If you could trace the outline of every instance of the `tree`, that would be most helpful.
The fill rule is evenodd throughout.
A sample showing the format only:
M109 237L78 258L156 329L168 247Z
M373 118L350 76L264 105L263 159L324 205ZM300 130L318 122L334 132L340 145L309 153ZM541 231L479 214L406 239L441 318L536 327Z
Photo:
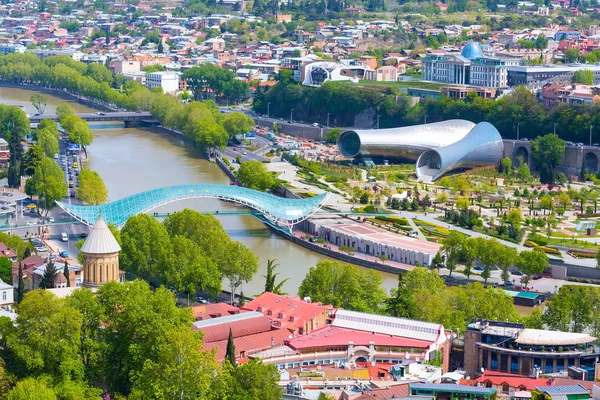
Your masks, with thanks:
M195 399L206 398L210 385L214 378L214 373L217 367L213 352L209 351L202 351L201 333L188 329L180 329L166 333L166 341L158 343L156 360L147 360L144 364L138 380L134 384L131 395L127 398L132 400L153 399Z
M139 214L129 218L121 230L121 242L120 265L124 270L144 279L148 279L162 276L172 259L173 249L169 235L165 227L154 218L146 214Z
M337 143L338 138L341 134L342 133L342 129L338 128L332 128L327 131L326 136L326 142L330 144L334 144Z
M454 270L462 252L462 247L464 243L464 235L456 231L452 231L444 241L444 246L443 244L442 250L446 255L446 266L449 270L451 275L453 270Z
M37 166L44 156L42 149L36 145L32 145L25 154L20 165L22 174L24 174L28 176L32 176L35 170L36 165Z
M517 250L513 247L503 246L497 246L496 253L496 265L501 271L501 277L504 283L510 279L509 268L513 266L517 260L518 256Z
M534 308L530 316L525 317L524 321L523 321L526 327L530 329L544 329L543 318L543 314L540 309L538 307Z
M7 400L56 400L58 399L54 391L49 384L49 379L45 378L38 378L28 377L17 383L17 384L8 394Z
M387 301L387 312L397 317L412 318L416 318L418 311L416 294L424 289L430 290L434 294L439 294L443 293L445 286L444 280L436 273L422 267L418 267L404 274L398 274L398 288L391 290L390 297Z
M87 122L78 116L73 114L67 114L59 119L62 126L68 134L69 141L73 143L80 144L84 150L93 142L94 136L87 123Z
M43 152L48 158L53 158L55 154L58 154L58 140L54 134L47 130L42 130L36 132L37 138L37 145Z
M228 360L231 365L235 367L237 365L236 358L236 354L234 342L233 337L232 330L230 327L229 332L229 334L227 344L225 359Z
M147 371L155 371L154 363L156 363L172 376L176 376L179 371L170 374L180 360L178 354L182 348L182 339L171 336L172 332L189 331L193 319L189 309L178 308L170 291L162 287L153 292L147 284L139 279L124 285L114 282L107 283L100 288L97 295L97 301L101 305L104 316L102 320L101 338L105 345L102 354L103 377L110 390L127 396L136 384L144 382L144 367L148 366ZM168 354L160 355L159 349L165 350ZM195 355L188 354L192 363ZM161 360L167 363L162 365ZM189 339L185 336L183 341Z
M548 267L549 263L546 253L540 249L535 249L529 251L525 250L520 252L516 262L517 268L524 274L520 281L526 286L533 275L540 274Z
M58 117L59 122L63 120L66 117L71 115L75 115L76 113L74 109L70 104L66 103L61 103L63 104L58 105L56 109L57 119Z
M5 283L12 284L12 261L5 256L1 256L3 257L0 257L0 280L4 281Z
M69 287L71 286L70 278L70 274L67 260L65 260L64 263L63 274L66 280L66 284L68 288Z
M254 127L254 120L250 117L245 114L238 112L232 112L224 115L221 122L224 128L227 132L231 140L237 135L242 135L247 133L251 131Z
M108 191L101 176L95 171L87 169L80 170L79 181L79 187L76 188L76 195L79 200L89 205L98 205L104 203L108 197Z
M597 320L594 320L593 316L597 315L597 303L593 302L598 299L598 289L594 287L567 285L563 285L553 297L551 302L546 308L542 316L542 320L547 329L554 330L577 332L581 332L589 326L593 329L597 327Z
M228 248L226 252L225 261L224 265L221 270L224 276L228 279L231 290L231 301L233 304L233 300L238 287L239 287L245 282L249 282L257 271L258 269L258 260L251 250L239 242L229 241Z
M522 218L521 211L520 209L510 209L507 214L506 221L510 224L518 231L520 227L522 222Z
M310 268L309 272L303 280L298 290L299 297L309 297L314 301L320 302L351 310L376 313L380 311L386 294L381 287L381 275L372 270L363 270L355 266L334 261L321 261L315 266Z
M24 297L24 281L23 276L22 261L19 261L18 277L17 298L17 304L20 304Z
M263 163L257 160L253 160L251 161L242 162L236 173L237 178L243 186L252 189L262 191L266 191L274 185L275 181L271 173Z
M506 157L501 160L501 170L504 175L509 176L507 175L511 172L512 164L512 160L508 157Z
M219 400L224 399L243 400L281 400L282 392L278 384L279 380L279 373L276 366L271 364L263 364L261 360L257 359L252 359L248 362L240 365L235 368L226 360L223 364L209 391L208 400Z
M32 184L39 199L38 206L42 209L48 211L53 208L55 202L65 197L67 193L67 185L64 179L64 174L62 170L54 160L49 158L43 158L35 168L32 180Z
M590 86L594 84L594 75L592 71L588 69L584 69L576 71L571 79L572 84L573 83L579 83Z
M15 363L13 366L18 376L24 376L39 377L45 375L51 376L55 383L67 380L74 380L79 381L83 378L82 373L83 368L78 353L78 348L80 337L82 315L76 310L65 305L64 299L59 299L53 294L44 290L35 290L27 293L19 305L17 318L14 324L0 334L6 341L6 347Z
M517 169L517 177L520 181L525 182L529 181L531 174L529 167L526 163L521 163Z
M204 254L201 248L190 239L178 235L171 238L173 250L172 260L167 265L164 277L167 283L171 284L179 291L195 294L198 288L207 293L212 298L216 298L222 290L222 276L217 264Z
M574 48L569 48L564 51L564 55L566 63L573 63L579 58L580 54L579 50Z
M288 277L277 284L275 284L276 279L279 274L274 272L279 265L279 264L275 263L276 259L268 259L267 262L267 274L262 276L265 278L265 287L264 292L268 292L280 295L286 295L286 293L281 290L282 286L290 279Z
M48 99L48 97L42 94L37 93L39 94L35 94L30 97L30 101L33 106L38 112L41 115L43 115L45 111Z
M46 267L42 279L39 285L40 288L45 289L50 289L55 287L55 281L57 270L55 264L50 260L46 265Z
M543 183L549 183L553 184L555 179L555 168L561 161L564 154L565 143L557 134L548 134L543 136L539 136L530 142L531 153L533 158L540 170L540 178Z
M547 48L548 46L548 41L547 37L543 34L539 34L535 41L535 45L536 49L543 50Z

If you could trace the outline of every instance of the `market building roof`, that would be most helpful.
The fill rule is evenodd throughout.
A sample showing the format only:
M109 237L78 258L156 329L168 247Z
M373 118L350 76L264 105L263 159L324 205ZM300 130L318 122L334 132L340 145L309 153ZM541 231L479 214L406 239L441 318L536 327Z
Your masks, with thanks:
M545 393L551 396L561 396L581 394L585 395L590 393L588 389L578 384L578 385L553 386L537 386L536 389L540 392Z

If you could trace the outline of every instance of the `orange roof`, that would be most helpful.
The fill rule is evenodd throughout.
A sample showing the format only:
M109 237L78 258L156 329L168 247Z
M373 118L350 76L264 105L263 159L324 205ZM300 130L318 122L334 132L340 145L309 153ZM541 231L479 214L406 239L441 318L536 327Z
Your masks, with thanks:
M304 321L311 320L321 313L333 310L333 305L324 306L320 303L310 303L303 300L298 296L290 297L266 292L245 305L243 309L261 312L271 319L280 323L282 327L303 327Z
M241 310L238 308L230 305L226 303L218 303L214 304L204 304L192 307L193 316L196 321L236 314L240 313Z
M503 384L507 384L512 388L518 389L522 387L528 390L535 390L535 386L547 386L551 384L551 380L540 378L532 378L520 375L500 372L492 371L485 371L482 375L475 379L468 380L464 379L460 380L460 385L475 386L479 383L483 383L488 382L495 386L502 386Z

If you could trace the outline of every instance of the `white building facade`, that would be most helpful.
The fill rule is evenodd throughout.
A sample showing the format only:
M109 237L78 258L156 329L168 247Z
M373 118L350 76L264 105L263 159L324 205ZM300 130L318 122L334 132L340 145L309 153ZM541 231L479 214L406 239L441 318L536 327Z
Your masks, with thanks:
M162 87L164 93L176 93L179 89L179 75L172 72L162 71L160 72L156 72L150 73L146 75L146 87L150 90L155 87Z

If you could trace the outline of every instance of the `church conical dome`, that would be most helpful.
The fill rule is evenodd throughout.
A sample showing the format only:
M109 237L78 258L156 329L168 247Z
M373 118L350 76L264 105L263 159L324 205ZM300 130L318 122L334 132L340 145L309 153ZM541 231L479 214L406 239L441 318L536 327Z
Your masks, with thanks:
M101 214L92 228L81 249L81 252L89 254L110 254L119 252L121 248L114 236L103 219Z

